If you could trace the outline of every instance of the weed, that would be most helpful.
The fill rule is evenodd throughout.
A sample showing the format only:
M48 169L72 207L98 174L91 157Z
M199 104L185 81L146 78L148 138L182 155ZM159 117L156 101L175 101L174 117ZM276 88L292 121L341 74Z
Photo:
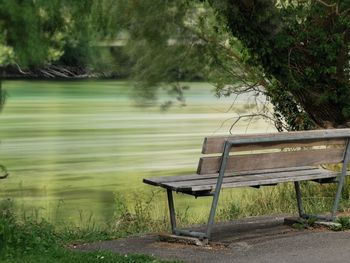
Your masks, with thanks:
M155 204L153 201L155 194L152 192L151 196L146 199L136 196L135 195L134 202L134 206L132 210L127 206L127 202L124 196L117 194L115 199L116 201L115 224L115 228L121 233L130 234L136 233L145 232L159 228L159 219L153 218L151 213L154 209Z
M307 228L308 227L307 224L306 224L302 222L298 222L293 224L292 223L292 227L295 229L299 230L303 230Z
M341 226L341 230L345 230L350 229L350 217L346 216L342 216L338 218L337 221Z
M340 225L332 225L330 228L330 230L335 231L343 231L342 226Z
M317 217L312 216L308 218L307 221L307 225L311 227L313 227L317 221L318 220Z
M235 202L229 202L226 206L222 208L218 211L218 215L217 217L221 220L231 220L239 218L242 213L242 211L240 205Z
M307 219L303 219L299 218L297 223L292 224L292 227L298 230L302 230L307 229L314 227L317 220L317 218L315 217L311 217Z
M31 251L44 252L53 247L57 247L58 243L58 239L54 231L54 227L44 220L36 221L27 219L26 221L18 222L16 216L13 211L13 201L7 200L0 203L0 233L1 249L2 253L13 254L23 253L23 254L31 252Z

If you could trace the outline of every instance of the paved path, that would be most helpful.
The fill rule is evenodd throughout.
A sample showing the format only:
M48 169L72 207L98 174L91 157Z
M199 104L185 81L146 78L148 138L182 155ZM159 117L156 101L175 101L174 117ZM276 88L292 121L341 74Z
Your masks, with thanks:
M188 245L159 242L157 236L152 234L132 237L117 240L94 243L79 246L77 249L85 251L98 250L108 250L123 254L146 254L165 259L175 259L182 260L186 262L231 262L244 263L249 262L284 263L295 262L299 263L306 262L308 263L319 262L343 263L350 262L350 232L333 232L321 230L305 231L298 231L288 226L283 225L283 217L261 217L259 218L247 219L229 223L219 224L213 229L213 239L212 246L208 247L199 247Z

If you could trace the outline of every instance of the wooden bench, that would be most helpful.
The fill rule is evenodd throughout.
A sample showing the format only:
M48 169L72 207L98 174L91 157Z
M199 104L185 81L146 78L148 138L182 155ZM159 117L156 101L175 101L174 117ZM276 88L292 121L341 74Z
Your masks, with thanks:
M197 174L178 176L159 177L142 180L144 183L165 188L167 193L172 233L176 235L187 236L203 239L210 239L211 233L221 188L250 187L258 187L287 182L294 182L299 216L306 219L312 216L305 213L302 202L300 185L300 181L312 180L321 183L338 183L335 199L330 217L315 216L321 219L334 221L339 203L350 156L350 148L349 144L350 134L350 129L333 129L331 130L322 130L265 134L236 135L220 137L206 137L203 144L202 153L211 155L201 157L198 165ZM177 229L173 197L173 191L196 196L213 196L206 232L199 232ZM342 162L342 169L340 173L324 169L319 165L328 164L337 164Z

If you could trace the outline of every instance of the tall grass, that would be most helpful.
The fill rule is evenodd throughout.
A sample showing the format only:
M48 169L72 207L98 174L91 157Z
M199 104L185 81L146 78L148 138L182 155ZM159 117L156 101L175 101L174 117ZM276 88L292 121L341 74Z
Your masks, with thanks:
M276 214L298 214L295 190L293 183L286 183L275 186L262 187L259 189L246 188L238 190L240 195L234 193L235 190L224 191L225 193L220 200L216 216L216 221L227 221L245 217ZM169 231L170 227L169 220L169 215L164 192L152 192L147 195L143 193L142 196L135 195L133 205L127 204L126 199L119 195L116 196L116 201L115 226L117 230L125 235L143 232L148 232ZM302 182L301 186L304 208L307 214L326 214L330 212L334 201L337 184L320 184L313 182ZM210 206L208 205L201 214L196 211L192 211L189 206L176 208L176 216L179 226L182 227L206 223L207 218ZM349 212L350 208L350 180L346 179L339 208L339 212Z
M15 214L14 203L10 200L5 200L0 202L0 262L7 263L52 263L56 262L67 263L78 263L82 262L93 263L97 262L118 263L164 262L148 256L140 255L119 255L107 252L97 251L88 253L84 252L77 252L64 248L65 244L72 242L72 238L83 237L87 232L78 233L78 228L70 233L61 230L59 231L52 225L43 219L37 221L37 218L28 216L20 217ZM104 237L95 235L95 241ZM91 229L95 234L99 232L95 229Z
M115 213L114 220L102 227L95 224L89 215L86 220L81 212L81 222L85 222L85 226L63 225L53 225L40 217L40 213L36 211L16 214L13 201L7 200L0 202L0 262L27 262L31 263L38 262L83 262L96 262L103 258L105 262L160 262L151 257L143 256L131 256L127 258L109 253L98 252L83 254L76 253L63 248L66 244L117 238L137 233L148 232L169 231L169 218L163 191L151 192L147 195L134 195L132 206L124 196L117 194L115 200ZM245 189L240 192L240 196L227 194L221 199L217 214L216 221L224 221L251 216L281 213L297 214L295 195L293 184L288 183L273 187L265 187L259 190L253 189ZM324 213L330 210L332 206L337 185L321 185L310 182L303 182L302 189L305 209L309 213ZM204 223L207 218L205 213L200 215L193 213L188 207L176 208L178 224L181 227ZM340 211L348 212L350 208L350 183L348 179L344 188L340 205Z
M0 202L0 252L9 254L28 253L35 250L44 252L49 249L59 247L68 243L75 243L118 238L138 233L169 231L170 227L168 210L164 190L141 195L135 194L130 204L130 198L126 198L122 195L116 193L115 202L115 212L114 219L104 225L99 225L94 222L91 215L80 213L81 219L78 225L67 224L63 222L53 225L40 217L40 213L36 210L30 213L22 211L15 215L14 203L8 200ZM266 215L280 213L297 214L297 208L294 187L293 183L287 183L276 186L264 187L257 189L246 188L239 191L239 197L231 191L225 192L219 203L216 217L216 221L225 221L252 216ZM313 214L330 212L333 203L337 184L322 185L311 182L302 182L302 189L305 212ZM176 215L179 227L186 227L205 223L209 210L209 205L203 213L194 212L188 207L176 207ZM340 211L348 212L350 208L350 180L347 178L340 205Z
M118 238L139 233L169 231L170 227L169 214L165 192L160 190L140 194L136 193L129 197L119 194L115 195L114 219L104 224L96 224L91 213L79 212L79 221L75 224L53 220L55 227L40 217L40 211L36 210L29 212L20 211L19 215L14 215L14 205L11 201L1 203L0 210L2 216L0 220L2 226L7 225L7 229L14 227L23 229L19 233L28 232L25 228L30 227L30 231L34 233L39 232L33 240L29 241L19 236L14 236L6 239L13 248L14 242L33 242L37 241L42 245L39 241L44 238L50 247L53 241L58 242L56 236L51 242L49 237L54 237L57 229L60 233L61 242L85 242ZM224 190L216 214L216 221L226 221L253 216L276 214L297 214L297 208L295 192L293 182L274 186L262 187L258 189L251 188ZM310 214L327 213L331 210L337 185L333 184L322 185L312 182L302 182L301 186L302 190L304 209ZM191 201L188 206L176 206L176 215L178 227L187 227L206 223L210 206L211 197L206 197L206 202L200 201L203 207L202 211L191 207L192 202L197 200L185 199ZM347 212L350 210L350 180L346 179L339 210ZM177 199L182 195L175 195L175 206ZM15 246L27 247L19 243ZM9 234L2 229L4 236ZM48 236L40 236L46 233ZM44 233L39 231L45 229Z
M27 254L34 251L37 253L44 253L49 249L58 247L59 239L56 234L53 226L44 220L40 221L35 221L26 217L24 221L19 220L17 216L15 215L13 207L13 202L9 200L0 202L0 255L5 255L9 256Z

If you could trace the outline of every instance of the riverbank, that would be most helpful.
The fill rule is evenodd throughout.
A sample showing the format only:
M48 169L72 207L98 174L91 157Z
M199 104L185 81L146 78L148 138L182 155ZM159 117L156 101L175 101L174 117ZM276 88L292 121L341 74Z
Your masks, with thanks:
M2 69L2 80L50 80L54 81L67 80L75 80L98 79L113 79L115 80L126 79L128 76L124 74L120 74L117 72L109 72L109 73L94 71L90 71L85 67L72 66L60 65L49 65L39 68L25 69L25 70L15 66L9 67Z
M342 263L347 256L347 247L349 246L350 232L333 232L323 228L311 227L301 228L284 225L283 220L287 215L279 215L248 218L232 222L216 223L213 230L213 239L209 246L201 247L186 244L175 244L159 241L157 234L139 234L124 238L118 237L118 232L90 230L73 229L68 226L65 230L57 230L54 226L42 219L38 220L34 217L15 215L12 201L0 201L0 261L4 263L78 263L82 262L93 263L97 262L118 263L125 263L208 262L235 262L245 263L252 262L329 262ZM349 217L342 217L347 220L342 221L346 230L350 227ZM197 226L198 230L206 226Z

